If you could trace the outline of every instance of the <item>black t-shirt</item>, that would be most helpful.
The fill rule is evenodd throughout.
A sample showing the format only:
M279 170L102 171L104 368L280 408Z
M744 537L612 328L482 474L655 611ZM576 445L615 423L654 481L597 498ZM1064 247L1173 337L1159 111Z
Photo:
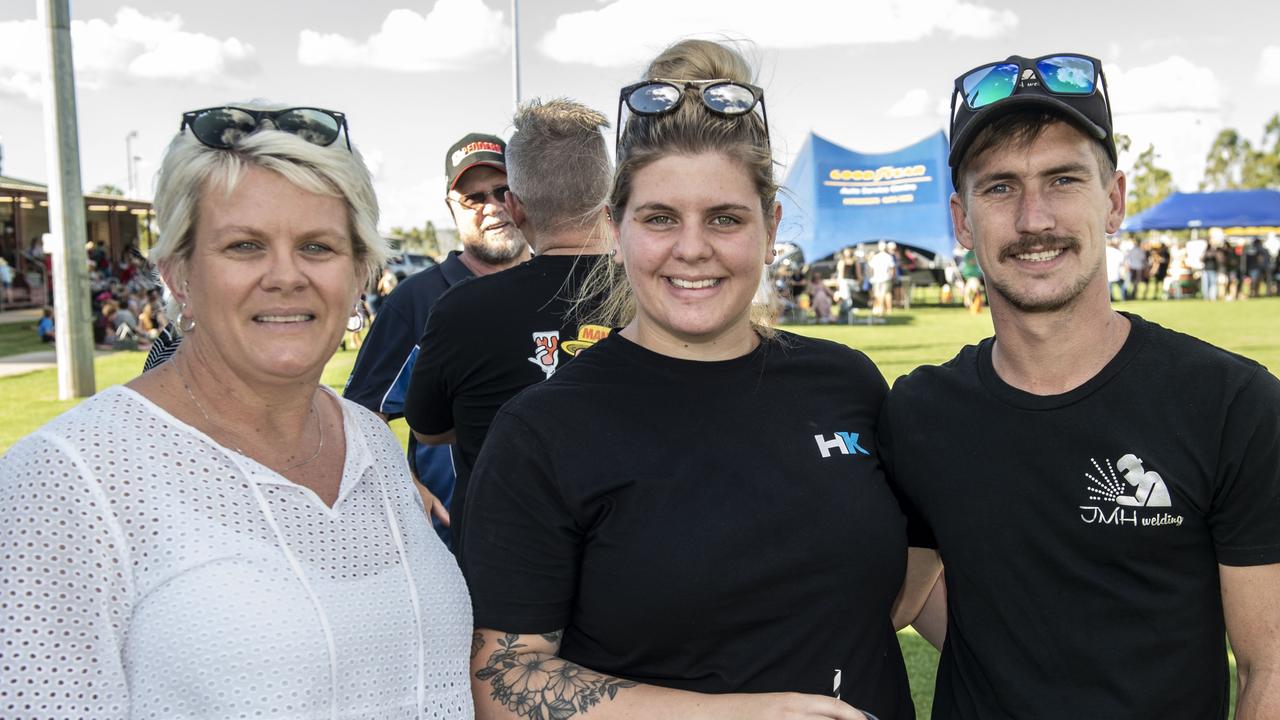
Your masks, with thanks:
M552 255L538 257L513 268L462 283L442 295L431 310L413 369L404 406L405 419L414 430L431 435L456 430L453 464L457 477L450 507L455 552L463 521L468 479L497 409L521 390L552 376L559 367L609 332L609 328L588 325L581 328L568 315L579 284L599 256Z
M1036 396L1004 384L991 366L992 339L966 348L944 366L920 368L896 383L880 421L881 444L892 479L932 533L913 534L912 544L940 547L946 571L949 609L947 638L938 672L933 717L993 720L1009 718L1207 719L1227 717L1228 677L1218 564L1246 566L1280 562L1280 381L1255 362L1129 315L1131 334L1115 358L1090 381L1062 395Z
M684 361L651 352L618 335L610 336L545 383L529 388L501 409L471 480L461 561L471 589L476 626L523 634L565 629L560 656L586 667L636 681L709 693L791 691L835 695L886 720L914 717L902 659L889 614L906 568L906 522L881 470L874 428L887 385L865 355L833 343L781 333L741 358L717 362Z

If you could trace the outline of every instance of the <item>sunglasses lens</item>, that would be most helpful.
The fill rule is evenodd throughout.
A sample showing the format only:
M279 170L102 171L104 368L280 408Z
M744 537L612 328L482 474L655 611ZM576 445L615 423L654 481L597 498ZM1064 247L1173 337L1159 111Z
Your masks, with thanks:
M1078 56L1056 56L1037 61L1036 67L1047 89L1057 94L1086 95L1093 93L1096 85L1096 71L1092 61Z
M193 134L203 143L212 147L229 148L239 139L253 131L257 124L252 115L235 108L219 108L199 113L190 124Z
M290 110L274 118L275 126L281 131L296 135L313 144L320 146L327 146L331 144L338 138L341 126L338 120L331 115L314 109L301 108Z
M703 91L703 98L708 107L717 112L727 115L740 115L750 112L756 102L754 94L749 88L733 83L722 83L706 87Z
M674 107L680 101L681 90L672 85L665 83L649 83L634 90L627 97L627 104L634 113L648 115L664 113Z
M1018 64L1004 63L985 67L974 71L963 77L961 82L966 102L970 108L977 109L1006 98L1012 95L1019 72Z

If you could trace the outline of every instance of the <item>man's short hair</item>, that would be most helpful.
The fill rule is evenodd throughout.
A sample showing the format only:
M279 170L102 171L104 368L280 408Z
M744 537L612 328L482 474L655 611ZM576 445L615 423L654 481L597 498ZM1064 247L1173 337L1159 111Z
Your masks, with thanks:
M976 158L996 147L1010 145L1016 149L1027 148L1049 127L1057 123L1065 123L1070 125L1090 140L1097 162L1101 180L1105 185L1115 173L1116 166L1102 141L1098 140L1088 131L1067 116L1042 107L1027 107L1006 112L992 119L973 139L958 162L957 183L956 190L963 202L967 189L966 169L969 164Z
M506 157L509 185L523 204L527 222L538 232L549 233L586 228L594 223L608 193L611 179L611 169L602 129L609 127L609 122L601 113L568 99L559 98L546 101L534 100L520 107L513 120L515 132L507 144Z

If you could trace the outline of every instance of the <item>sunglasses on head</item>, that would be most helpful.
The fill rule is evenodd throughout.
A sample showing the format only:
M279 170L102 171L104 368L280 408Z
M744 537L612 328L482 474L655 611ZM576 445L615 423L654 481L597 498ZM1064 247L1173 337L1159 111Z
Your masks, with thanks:
M622 127L622 108L624 104L636 116L655 116L673 112L681 105L688 89L697 89L699 98L705 107L712 112L727 117L735 117L747 115L759 104L767 138L768 126L762 87L725 79L689 81L655 78L624 87L620 92L618 118L615 141L615 147L619 146Z
M452 198L464 207L471 210L480 210L491 197L496 204L504 204L510 191L509 186L503 185L488 191L481 191L463 194L459 192Z
M240 139L260 129L264 121L269 121L275 130L295 135L317 146L331 146L340 135L345 135L349 152L351 147L346 117L342 112L306 107L266 110L222 106L183 113L180 131L190 128L194 137L206 146L221 149L229 149Z
M1074 54L1054 54L1031 59L990 63L971 70L956 79L952 102L952 115L954 120L957 95L969 109L976 110L1009 98L1021 91L1030 88L1066 98L1091 96L1102 90L1103 99L1107 100L1105 90L1105 80L1100 61L1089 56ZM1108 100L1107 107L1109 117L1110 109Z

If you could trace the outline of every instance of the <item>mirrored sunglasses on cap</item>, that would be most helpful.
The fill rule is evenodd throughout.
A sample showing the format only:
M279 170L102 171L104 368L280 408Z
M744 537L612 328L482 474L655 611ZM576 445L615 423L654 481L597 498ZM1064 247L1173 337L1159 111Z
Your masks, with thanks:
M270 121L273 129L295 135L306 141L319 146L331 146L341 135L345 135L348 151L351 146L346 118L343 113L319 108L301 107L272 110L264 110L227 106L191 111L183 114L180 132L190 127L194 137L206 146L221 149L229 149L242 138L262 128L263 121Z
M976 110L1012 96L1022 88L1030 87L1032 83L1051 94L1066 96L1089 96L1098 91L1102 75L1100 61L1084 55L1068 54L1056 54L1021 62L1006 61L979 66L956 79L956 90L969 108Z
M705 107L712 112L727 117L737 117L751 112L756 106L760 106L767 136L768 131L767 112L765 108L763 89L757 86L722 78L706 80L689 81L654 78L621 88L619 102L619 121L616 128L616 145L620 140L622 125L621 117L623 104L636 116L656 116L672 112L680 106L685 97L687 89L697 89L699 98Z
M1113 161L1117 159L1112 133L1112 113L1101 62L1093 57L1072 53L1057 53L1032 59L1014 55L1003 61L984 64L956 77L951 101L949 162L954 182L958 181L958 165L974 138L995 115L1024 106L1048 106L1072 118L1102 143Z

